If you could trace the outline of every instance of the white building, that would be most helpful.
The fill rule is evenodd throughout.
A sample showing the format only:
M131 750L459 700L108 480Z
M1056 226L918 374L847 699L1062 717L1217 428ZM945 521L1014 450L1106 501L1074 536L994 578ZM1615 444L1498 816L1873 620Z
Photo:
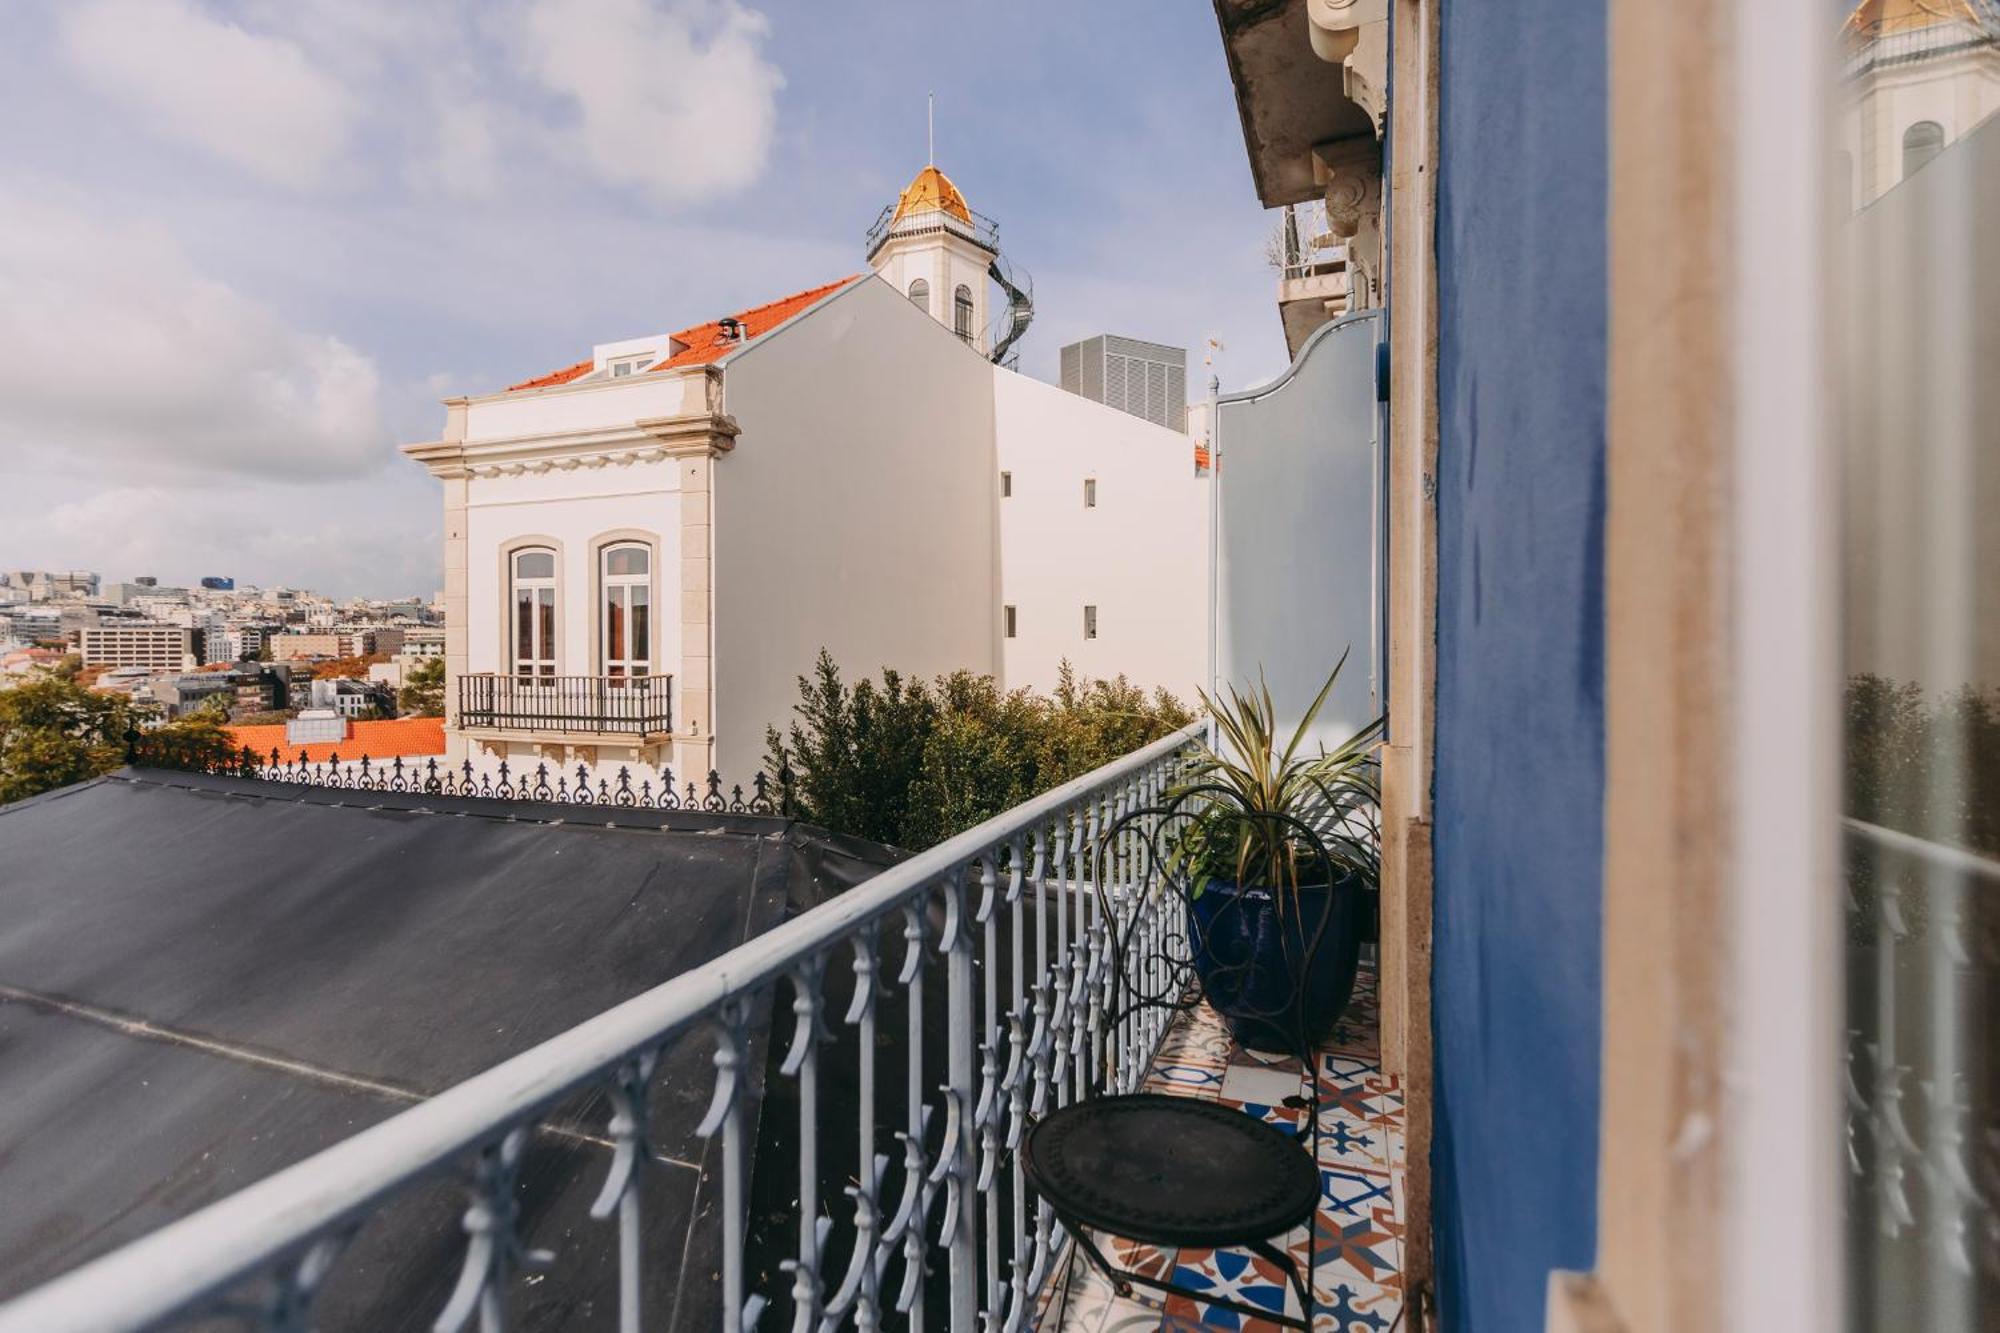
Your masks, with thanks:
M1834 187L1852 208L1864 208L2000 109L2000 10L1989 0L1865 0L1851 12L1844 29L1847 51Z
M444 482L447 703L451 757L619 763L747 775L761 764L767 727L788 722L798 687L822 646L851 673L975 670L1014 685L1050 685L1064 656L1089 675L1120 674L1187 695L1202 679L1206 498L1186 437L995 366L1027 321L1026 293L997 260L997 235L935 166L926 168L869 233L874 275L851 277L679 331L599 344L586 359L497 393L448 400L444 438L405 448ZM988 318L991 285L1008 298L1001 314Z
M200 629L163 624L127 622L83 627L78 630L78 651L83 666L140 667L162 670L191 670L204 662L205 635Z

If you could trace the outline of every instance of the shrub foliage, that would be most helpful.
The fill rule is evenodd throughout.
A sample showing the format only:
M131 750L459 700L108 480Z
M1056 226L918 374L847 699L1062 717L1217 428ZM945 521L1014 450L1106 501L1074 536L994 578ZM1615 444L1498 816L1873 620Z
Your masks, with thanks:
M829 653L822 650L811 676L800 676L795 719L786 731L767 730L767 767L773 773L792 770L797 815L832 830L912 850L927 848L1052 787L1109 762L1194 720L1192 710L1164 690L1148 694L1122 677L1112 680L1081 680L1066 662L1053 694L1002 690L992 678L962 670L927 681L884 668L880 678L847 683Z

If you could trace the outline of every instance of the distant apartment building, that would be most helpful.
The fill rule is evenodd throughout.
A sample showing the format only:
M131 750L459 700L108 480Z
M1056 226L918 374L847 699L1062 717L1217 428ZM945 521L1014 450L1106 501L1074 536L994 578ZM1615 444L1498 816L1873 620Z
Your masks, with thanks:
M234 714L239 715L269 712L281 707L280 681L273 675L261 673L254 676L239 674L234 677L235 685Z
M446 631L443 626L410 627L402 631L402 643L398 652L403 658L417 659L444 655Z
M121 607L132 604L142 598L162 598L169 599L184 596L186 590L172 587L160 587L156 579L142 577L130 581L114 582L103 584L97 598L112 605Z
M332 630L327 631L277 634L270 637L268 643L274 661L288 661L302 659L366 656L381 650L376 631L360 630Z
M1187 428L1186 349L1106 334L1064 346L1060 351L1060 385L1065 390L1183 434Z
M155 678L149 683L148 692L162 706L168 718L179 718L191 713L211 697L221 697L234 708L240 683L233 673L213 672L209 673L172 675Z
M311 681L308 687L308 699L310 708L331 710L340 717L350 719L370 716L378 711L393 709L393 693L385 686L379 683L348 678L325 678Z
M64 597L94 597L98 594L100 579L96 573L85 571L56 572L33 570L17 570L8 573L8 585L26 590L30 600L43 601Z
M83 665L103 667L142 667L163 670L190 670L203 663L206 645L204 631L196 628L150 623L124 623L81 627L77 632L77 647Z

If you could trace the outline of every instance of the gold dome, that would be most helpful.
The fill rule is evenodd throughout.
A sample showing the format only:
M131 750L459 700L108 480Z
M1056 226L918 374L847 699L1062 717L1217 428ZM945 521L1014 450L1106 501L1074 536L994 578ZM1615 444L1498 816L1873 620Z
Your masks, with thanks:
M1980 26L1979 19L1967 0L1862 0L1851 13L1845 25L1850 35L1865 40L1945 23L1958 22L1975 27Z
M901 194L892 217L892 223L911 213L932 210L940 210L968 223L972 221L970 211L963 196L951 180L933 164L923 169Z

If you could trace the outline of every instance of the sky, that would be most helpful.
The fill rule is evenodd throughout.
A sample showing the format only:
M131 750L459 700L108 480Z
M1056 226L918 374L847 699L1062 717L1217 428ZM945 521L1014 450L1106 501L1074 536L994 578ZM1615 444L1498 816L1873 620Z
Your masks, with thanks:
M1190 348L1192 393L1211 337L1225 390L1268 380L1286 360L1263 241L1273 223L1256 203L1215 22L1208 7L1127 0L897 3L704 0L10 0L0 21L0 487L0 568L81 568L181 585L209 573L348 596L430 595L440 583L439 490L397 446L437 438L444 396L493 390L587 356L593 343L668 331L864 269L863 232L925 161L925 93L936 92L936 158L1035 281L1037 320L1020 347L1022 372L1053 380L1062 343L1108 331Z

